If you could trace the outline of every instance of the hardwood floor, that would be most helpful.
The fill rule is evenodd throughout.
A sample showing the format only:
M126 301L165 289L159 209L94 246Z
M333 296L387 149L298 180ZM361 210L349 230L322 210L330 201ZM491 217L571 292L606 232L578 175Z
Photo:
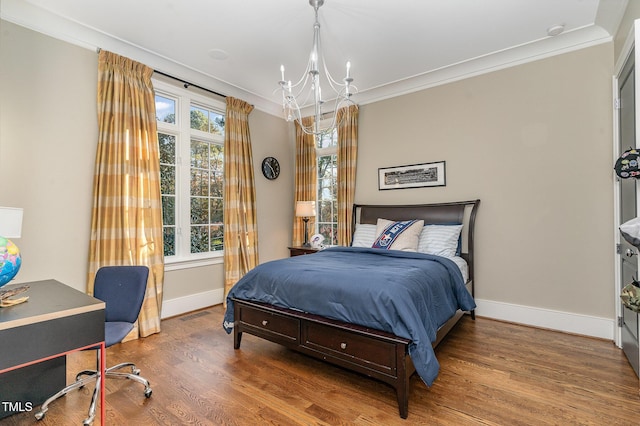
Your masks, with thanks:
M640 399L638 379L622 353L611 342L537 329L479 318L475 321L465 316L436 351L441 366L440 375L430 389L414 374L411 383L408 419L399 418L395 393L390 386L307 357L247 334L243 336L241 350L233 350L233 337L225 333L221 326L223 308L215 307L163 321L163 333L108 348L107 365L125 361L136 362L152 385L153 395L146 400L141 384L111 379L107 381L107 425L417 425L640 425ZM91 387L73 393L52 404L44 419L36 423L32 413L22 413L0 421L0 425L81 425L88 407ZM94 365L93 353L79 353L69 357L69 381L79 370Z

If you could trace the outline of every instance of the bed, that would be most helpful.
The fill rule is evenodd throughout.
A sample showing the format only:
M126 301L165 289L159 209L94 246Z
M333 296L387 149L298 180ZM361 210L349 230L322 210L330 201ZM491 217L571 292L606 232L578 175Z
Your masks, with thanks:
M234 332L234 349L239 349L243 332L266 339L311 356L365 375L391 385L396 391L400 417L408 417L409 381L416 372L429 387L438 375L439 366L433 350L467 311L474 319L474 227L480 200L445 203L412 205L354 205L354 247L332 247L311 255L298 256L264 263L250 271L229 291L223 327L229 333ZM379 229L395 229L400 225L420 230L420 252L391 249L370 248L370 234L374 228L378 235L375 244L386 244ZM449 240L456 226L458 230L454 248L448 247L446 252L430 252L425 232L444 232Z

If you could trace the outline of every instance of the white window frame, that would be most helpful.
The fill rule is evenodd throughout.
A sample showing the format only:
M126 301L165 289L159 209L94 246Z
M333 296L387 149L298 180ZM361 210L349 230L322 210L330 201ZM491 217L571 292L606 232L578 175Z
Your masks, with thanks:
M317 145L317 140L315 141L316 151L316 166L318 166L320 157L336 155L337 158L338 150L338 140L337 129L332 131L336 131L335 140L335 145L329 147L319 148ZM320 200L318 196L319 186L316 190L316 200L317 212L320 208ZM314 233L319 233L319 222L316 217ZM330 120L326 119L321 122L321 126L328 125ZM333 195L335 195L336 201L336 209L337 207L337 193ZM337 178L337 163L336 165L336 180ZM337 221L336 224L336 232L337 230ZM329 222L333 224L335 222ZM320 169L317 167L318 171ZM326 244L330 242L325 242Z
M192 105L215 111L225 115L226 105L220 101L163 81L152 79L155 91L157 95L171 99L176 102L176 124L157 121L157 132L176 136L176 210L175 214L176 228L176 255L164 257L166 271L182 269L223 263L223 250L204 253L190 253L190 150L191 138L224 145L224 136L214 134L190 128L190 110Z

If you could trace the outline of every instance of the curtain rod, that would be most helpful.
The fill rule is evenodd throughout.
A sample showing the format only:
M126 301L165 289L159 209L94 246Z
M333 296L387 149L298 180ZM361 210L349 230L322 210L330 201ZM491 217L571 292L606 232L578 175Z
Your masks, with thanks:
M189 82L161 71L154 69L154 73L156 73L183 83L185 89L192 86L210 93L214 94L223 98L226 98L227 96L223 94L217 92L203 87ZM99 47L97 47L95 52L99 54L102 49Z
M157 70L154 70L154 73L156 73L183 83L184 87L187 88L190 86L196 87L197 88L208 92L214 94L223 98L226 98L227 96L212 90L203 87L186 81L177 77L173 76Z

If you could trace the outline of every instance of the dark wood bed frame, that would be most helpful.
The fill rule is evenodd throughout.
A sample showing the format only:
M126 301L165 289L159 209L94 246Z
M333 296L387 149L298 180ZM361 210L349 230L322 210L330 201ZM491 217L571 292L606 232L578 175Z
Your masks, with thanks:
M407 419L410 376L416 372L408 352L410 340L382 331L342 322L315 315L253 301L234 299L234 348L239 350L243 331L268 340L313 357L365 375L391 385L396 391L400 416ZM354 205L353 212L354 230L355 223L376 224L378 218L397 220L423 219L425 224L445 224L464 223L462 256L468 262L468 275L467 288L474 296L474 229L476 215L480 200L467 201L432 204L410 205ZM459 310L438 330L435 348L465 313ZM470 315L475 318L473 310Z

